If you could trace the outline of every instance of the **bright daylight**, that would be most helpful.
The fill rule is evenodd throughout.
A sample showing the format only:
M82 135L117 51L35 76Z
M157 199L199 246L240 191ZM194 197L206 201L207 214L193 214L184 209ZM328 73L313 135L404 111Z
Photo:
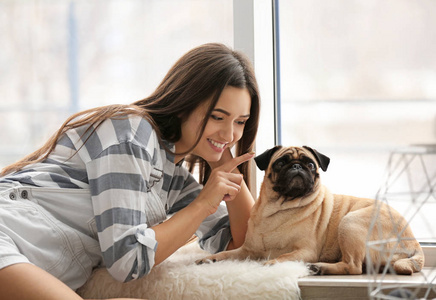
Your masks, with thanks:
M436 33L436 1L429 0L1 0L0 5L0 95L0 259L0 300L152 299L436 299Z

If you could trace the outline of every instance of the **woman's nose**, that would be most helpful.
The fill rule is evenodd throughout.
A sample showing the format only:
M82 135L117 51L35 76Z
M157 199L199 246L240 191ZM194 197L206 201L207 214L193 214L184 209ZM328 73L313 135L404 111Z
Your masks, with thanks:
M234 131L233 128L233 124L227 124L227 125L222 128L221 127L220 133L220 137L224 139L225 142L229 143L233 141L233 135Z

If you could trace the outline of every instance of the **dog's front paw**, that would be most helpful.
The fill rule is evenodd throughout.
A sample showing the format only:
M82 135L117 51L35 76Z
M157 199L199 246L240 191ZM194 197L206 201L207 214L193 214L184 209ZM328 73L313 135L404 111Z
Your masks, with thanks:
M321 267L318 266L314 264L310 264L310 263L305 266L309 269L311 275L321 275L322 273Z
M279 262L275 259L270 259L272 260L269 260L263 263L264 266L271 266L276 264L277 263Z
M218 261L215 255L211 255L211 256L206 257L195 261L196 264L199 265L207 263L214 263Z

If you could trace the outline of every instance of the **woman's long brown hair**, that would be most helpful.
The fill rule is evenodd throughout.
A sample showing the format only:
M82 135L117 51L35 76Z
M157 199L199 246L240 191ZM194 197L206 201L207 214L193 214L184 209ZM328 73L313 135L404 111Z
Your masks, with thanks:
M248 89L251 99L250 118L247 120L242 137L236 145L235 154L238 156L253 150L254 142L257 132L259 118L260 102L258 88L252 65L244 55L224 45L216 43L210 43L195 48L184 55L174 64L157 88L149 97L135 102L130 105L112 105L91 109L74 114L65 121L60 128L41 148L13 164L6 167L2 170L2 176L21 169L27 165L42 161L47 158L54 149L57 142L67 130L89 124L89 130L95 130L105 120L109 118L124 118L131 114L138 115L147 119L155 129L162 145L169 151L164 144L163 139L173 143L181 139L181 123L201 104L208 100L210 104L199 132L196 144L200 139L212 112L223 90L227 86ZM186 158L189 170L193 171L195 166L199 166L199 182L203 184L208 180L211 170L207 162L198 156L191 155ZM246 183L250 184L249 171L250 162L240 164L239 169L244 176ZM193 145L187 152L174 154L187 154L197 145Z

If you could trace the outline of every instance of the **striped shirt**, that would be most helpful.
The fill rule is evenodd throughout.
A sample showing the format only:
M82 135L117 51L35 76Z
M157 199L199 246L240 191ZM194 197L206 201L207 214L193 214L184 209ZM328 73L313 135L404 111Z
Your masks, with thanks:
M22 184L48 188L57 188L60 192L72 189L88 189L90 194L82 193L77 195L90 195L89 205L83 205L83 198L68 204L71 210L80 210L94 218L104 264L115 279L126 282L138 278L149 273L154 264L154 257L157 245L154 232L150 227L164 221L171 215L185 207L195 199L201 190L201 186L183 166L174 163L174 155L165 151L158 141L157 135L148 121L137 116L130 116L124 119L110 119L105 121L96 129L85 126L70 130L60 139L53 152L43 162L27 166L21 171L0 178L0 182L18 181ZM206 218L196 232L202 248L213 253L224 250L231 238L228 215L225 207L221 205L216 213ZM52 204L50 208L61 221L68 220L69 216L62 210L56 211ZM74 224L74 220L64 221L75 228L83 224ZM175 150L174 144L165 143L170 149Z

